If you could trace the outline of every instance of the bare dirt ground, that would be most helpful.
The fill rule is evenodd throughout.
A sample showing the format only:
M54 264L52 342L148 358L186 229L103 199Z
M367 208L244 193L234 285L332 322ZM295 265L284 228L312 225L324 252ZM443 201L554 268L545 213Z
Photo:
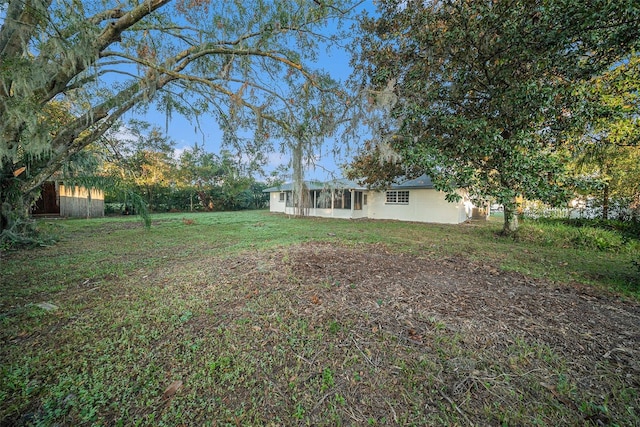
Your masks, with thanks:
M123 419L143 425L179 425L202 425L204 419L215 425L577 425L640 425L640 303L584 285L552 283L461 259L425 257L394 251L382 244L310 242L302 244L236 254L189 257L130 272L127 276L102 278L60 291L54 298L62 310L40 318L29 334L16 331L6 341L34 354L33 374L43 383L42 396L17 409L8 408L0 425L31 425L42 419L42 425L83 425L80 409L93 405L103 425L115 425ZM50 374L42 360L58 354L59 371L75 377L78 383L68 387ZM87 377L106 389L104 403L92 401L95 389L83 388ZM182 387L169 399L165 395L174 383ZM58 396L48 397L46 385L59 388ZM45 398L62 416L46 412ZM72 315L64 315L63 307L79 307ZM67 396L79 396L85 399L71 405ZM156 366L156 374L146 372L147 365ZM69 359L65 354L79 354L83 357Z
M640 404L637 393L640 387L640 305L582 285L559 285L527 278L520 274L500 271L494 267L447 259L437 261L387 252L383 246L350 248L321 243L309 243L287 251L284 263L302 286L308 285L307 298L319 316L327 312L358 316L366 320L367 327L394 335L402 342L426 353L437 351L434 330L441 328L459 337L460 357L453 357L436 376L445 387L443 398L477 414L481 411L479 407L499 398L500 376L534 372L534 382L567 409L590 423L600 425L615 422L615 407L604 411L590 411L586 406L606 403L618 393L609 381L615 376L625 389L634 390L630 403ZM556 359L567 381L573 382L572 391L563 386L551 369L539 366L546 359ZM479 386L483 378L493 380L491 387ZM497 372L510 365L515 369L509 373ZM492 361L503 368L491 366Z
M339 292L328 291L317 296L335 306L344 305L346 309L373 311L381 307L375 302L382 300L409 323L418 314L427 317L436 316L448 324L473 333L479 345L499 341L504 331L517 332L522 336L549 345L564 355L595 362L605 360L622 362L634 375L640 373L640 305L581 285L558 285L527 278L520 274L500 271L496 268L447 259L436 262L407 255L390 254L382 248L378 251L362 251L315 243L302 246L291 253L289 263L296 276L306 282L316 283L329 280L343 284L357 284L358 292L354 299L344 299Z

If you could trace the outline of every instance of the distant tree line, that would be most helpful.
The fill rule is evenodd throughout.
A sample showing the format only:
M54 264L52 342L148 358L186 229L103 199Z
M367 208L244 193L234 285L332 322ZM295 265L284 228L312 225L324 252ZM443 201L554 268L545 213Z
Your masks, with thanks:
M131 194L139 196L147 209L152 212L261 209L267 206L268 195L261 191L268 187L266 183L257 182L251 175L247 167L234 158L227 150L218 155L206 151L202 145L195 144L176 155L175 144L155 128L145 133L143 125L136 128L127 130L129 137L118 137L106 138L104 144L95 152L102 160L98 175L116 185L102 185L105 191L106 214L120 213L129 214L137 213Z

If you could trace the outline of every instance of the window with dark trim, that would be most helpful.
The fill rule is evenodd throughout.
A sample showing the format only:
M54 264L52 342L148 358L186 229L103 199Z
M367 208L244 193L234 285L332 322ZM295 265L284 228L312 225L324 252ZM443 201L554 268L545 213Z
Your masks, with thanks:
M386 204L405 204L403 205L409 204L409 190L390 190L386 192Z
M361 191L354 191L353 204L353 209L356 210L362 210L363 202L363 192Z
M343 193L343 209L351 209L351 201L352 203L351 197L352 199L351 191L347 190L345 190L341 193Z
M283 192L280 192L279 195L279 202L285 202L285 194L287 193Z
M332 196L330 191L326 190L314 190L315 205L316 208L327 209L331 208L331 198Z

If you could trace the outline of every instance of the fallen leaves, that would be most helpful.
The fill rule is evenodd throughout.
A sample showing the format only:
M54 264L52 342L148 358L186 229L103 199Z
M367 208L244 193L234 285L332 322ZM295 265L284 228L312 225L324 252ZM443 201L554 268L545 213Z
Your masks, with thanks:
M410 340L418 343L422 343L423 342L423 338L422 335L418 334L414 328L408 330L408 335Z
M167 387L164 392L162 396L163 400L168 400L172 398L176 393L183 385L183 382L180 380L176 380Z
M36 306L46 311L54 311L58 309L59 308L55 305L47 302L40 302L42 303L37 303Z

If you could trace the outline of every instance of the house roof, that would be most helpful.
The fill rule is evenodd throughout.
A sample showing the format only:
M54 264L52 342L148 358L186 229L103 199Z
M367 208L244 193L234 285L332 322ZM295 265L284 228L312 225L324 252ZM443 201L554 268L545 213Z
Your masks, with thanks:
M336 179L328 181L303 181L308 190L338 189L349 189L366 190L366 188L358 184L357 182L345 179ZM285 183L278 186L271 187L263 190L263 192L270 192L293 191L293 182Z
M333 180L324 182L322 181L304 181L308 190L342 189L367 190L367 187L360 185L355 181L344 179L335 179ZM389 189L395 189L399 190L406 189L433 189L434 187L433 183L430 177L426 175L421 176L411 180L407 180L400 183L391 185ZM284 183L278 186L271 187L263 190L266 193L272 192L291 191L293 190L293 183L289 182L290 183Z
M429 176L425 174L417 178L410 180L405 181L401 183L392 185L390 189L406 189L413 188L430 189L434 188L433 182Z

